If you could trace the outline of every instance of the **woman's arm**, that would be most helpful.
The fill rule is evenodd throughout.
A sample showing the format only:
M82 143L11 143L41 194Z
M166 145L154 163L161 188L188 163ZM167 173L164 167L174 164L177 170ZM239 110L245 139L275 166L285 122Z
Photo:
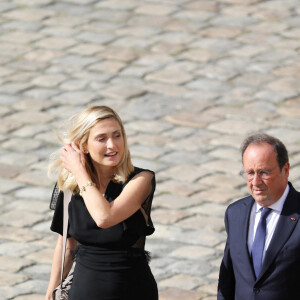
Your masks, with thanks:
M51 272L48 288L46 293L45 300L52 300L52 294L55 288L59 285L61 276L61 265L63 241L63 237L59 234L53 256ZM76 240L72 238L67 238L64 266L64 271L63 278L65 278L68 274L72 266L73 262L72 251L75 250L76 244Z
M113 201L109 203L96 187L88 187L82 195L88 210L97 225L102 228L108 228L126 219L135 213L141 206L144 201L151 192L152 188L151 182L154 175L148 171L143 171L132 178L128 184L125 187L119 196ZM90 180L86 179L87 181L83 180L78 182L86 182Z
M117 224L134 214L141 206L144 201L151 192L152 190L152 182L153 174L148 171L143 171L132 178L128 184L125 187L119 196L113 201L109 203L95 186L88 186L82 194L85 204L90 214L98 227L107 228ZM79 187L86 186L91 179L85 167L85 162L84 155L77 146L72 144L67 146L67 151L63 151L61 157L64 167L70 171L74 175Z

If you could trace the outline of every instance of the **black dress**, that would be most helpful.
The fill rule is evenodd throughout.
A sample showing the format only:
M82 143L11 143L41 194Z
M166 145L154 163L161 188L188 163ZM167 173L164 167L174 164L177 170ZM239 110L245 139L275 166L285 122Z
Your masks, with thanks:
M145 237L152 234L154 230L150 214L153 196L155 188L155 180L153 172L152 191L142 205L143 208L148 217L148 223L140 209L125 221L106 229L99 228L90 215L81 196L77 194L73 195L69 207L69 220L68 237L73 237L79 244L76 250L76 261L72 286L69 295L69 300L158 300L158 294L157 285L148 264L149 260L149 254L144 250L145 242ZM55 210L51 226L51 230L62 235L63 229L63 192L58 193L57 187L55 187L52 197L50 207ZM112 201L120 194L127 183L137 174L145 170L136 167L132 173L124 184L110 182L105 193L105 197L108 201Z

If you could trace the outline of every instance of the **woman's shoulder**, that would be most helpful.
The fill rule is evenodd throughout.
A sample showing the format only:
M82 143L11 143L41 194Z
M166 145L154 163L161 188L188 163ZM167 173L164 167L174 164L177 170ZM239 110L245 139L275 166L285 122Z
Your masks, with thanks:
M135 176L143 172L150 172L154 178L155 176L155 172L151 170L138 167L134 166L134 170L130 173L126 181L126 183L127 183Z

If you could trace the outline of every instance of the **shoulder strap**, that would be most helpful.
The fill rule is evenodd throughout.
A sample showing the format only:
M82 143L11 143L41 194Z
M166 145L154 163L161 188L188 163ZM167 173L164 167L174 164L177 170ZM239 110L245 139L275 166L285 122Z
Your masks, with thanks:
M63 278L64 264L65 258L66 244L67 238L68 220L69 216L68 215L68 208L72 195L71 189L70 191L69 189L64 192L64 198L63 200L64 204L64 208L63 213L64 211L63 220L63 240L62 255L61 274L61 283L60 283L62 286Z

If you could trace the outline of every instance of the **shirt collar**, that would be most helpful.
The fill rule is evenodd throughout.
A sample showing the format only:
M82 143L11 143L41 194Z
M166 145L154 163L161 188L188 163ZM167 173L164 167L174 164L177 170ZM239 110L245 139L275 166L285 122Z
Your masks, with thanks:
M271 208L272 210L279 211L277 212L281 213L282 209L288 194L290 189L288 183L284 192L281 197L280 197L278 201L277 201L268 207ZM263 207L256 203L256 213Z

